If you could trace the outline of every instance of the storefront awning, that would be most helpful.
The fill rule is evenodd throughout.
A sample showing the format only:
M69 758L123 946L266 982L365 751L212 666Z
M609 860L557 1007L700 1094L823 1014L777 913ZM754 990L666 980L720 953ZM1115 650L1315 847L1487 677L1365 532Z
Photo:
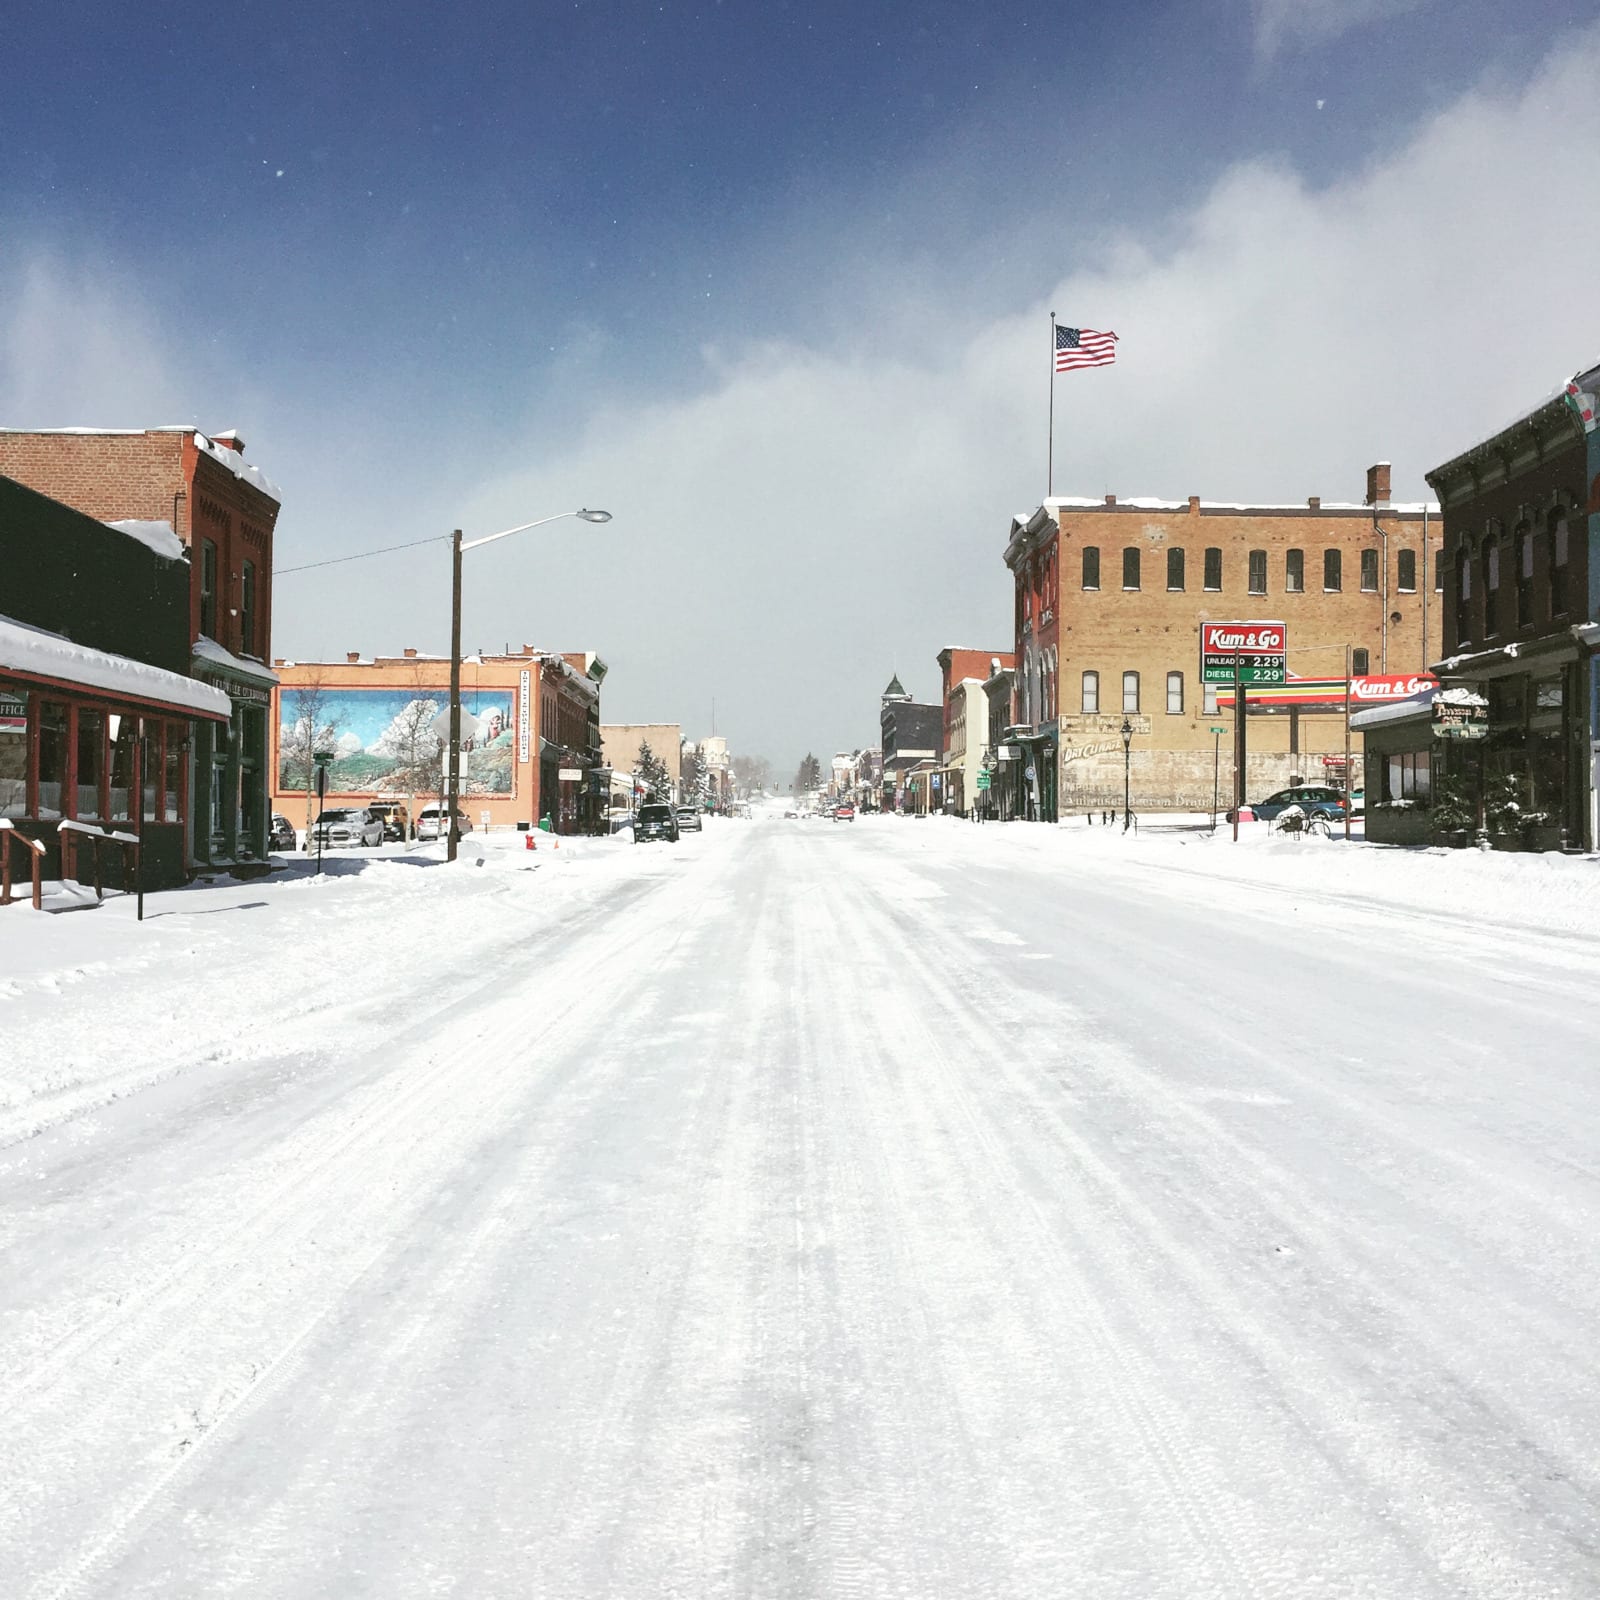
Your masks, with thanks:
M187 676L84 645L8 617L0 616L0 672L37 684L79 693L87 692L127 703L144 705L173 714L227 721L231 715L229 696Z

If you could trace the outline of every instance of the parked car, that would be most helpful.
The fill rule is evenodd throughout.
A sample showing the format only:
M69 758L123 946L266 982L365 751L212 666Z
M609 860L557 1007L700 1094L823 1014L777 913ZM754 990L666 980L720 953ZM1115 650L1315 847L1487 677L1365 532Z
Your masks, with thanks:
M268 850L295 851L297 842L296 829L286 816L274 813L271 818L268 840Z
M676 816L680 832L686 830L703 831L703 824L701 814L697 808L690 806L677 808Z
M854 805L847 802L835 806L832 814L834 820L854 820L856 814Z
M404 842L410 835L410 818L405 804L398 802L375 802L368 808L380 817L383 823L385 840Z
M338 808L323 811L318 817L308 835L307 850L311 850L319 843L325 848L348 846L376 849L383 842L384 832L382 819L370 808Z
M420 809L416 820L415 837L417 841L435 841L448 836L449 829L448 824L449 808L431 805ZM456 815L457 833L462 834L473 832L473 824L465 812L457 810Z
M634 829L634 839L636 843L662 839L672 842L679 842L678 820L673 808L665 803L647 803L639 807Z
M1258 802L1248 803L1256 819L1272 821L1291 806L1299 807L1308 819L1320 817L1330 821L1343 821L1345 814L1345 802L1341 791L1321 785L1307 785L1279 791ZM1234 821L1235 811L1231 808L1227 813L1227 820Z

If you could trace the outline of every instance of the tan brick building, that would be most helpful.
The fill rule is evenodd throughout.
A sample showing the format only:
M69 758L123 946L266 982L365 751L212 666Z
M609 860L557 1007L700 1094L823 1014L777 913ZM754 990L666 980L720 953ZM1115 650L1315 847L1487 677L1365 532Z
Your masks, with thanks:
M1134 810L1209 809L1218 765L1224 798L1230 791L1232 715L1199 680L1199 624L1247 618L1282 620L1288 629L1288 672L1306 678L1343 678L1347 645L1357 676L1424 673L1439 656L1443 621L1437 578L1441 526L1435 505L1391 503L1387 463L1369 469L1365 502L1252 505L1201 501L1051 499L1030 514L1013 518L1004 557L1015 586L1017 756L1035 770L1029 811L1044 820L1122 804L1124 774L1123 719L1134 729L1129 766ZM1340 710L1270 707L1250 714L1247 794L1263 794L1297 777L1319 782L1340 776L1345 734Z
M272 720L273 808L303 827L315 808L311 787L315 760L329 761L328 807L360 805L376 799L404 802L412 812L441 801L443 778L437 719L449 709L449 658L406 649L400 656L367 658L353 652L338 662L278 661ZM533 827L546 817L564 834L602 827L605 803L589 775L599 767L599 687L606 668L592 653L556 654L525 646L518 653L465 657L460 671L464 727L460 806L476 828Z
M603 724L600 729L602 750L601 763L612 771L613 804L619 809L631 808L634 798L631 777L641 744L647 741L653 754L663 762L671 778L671 798L676 798L681 784L681 748L683 743L681 725L662 723L640 724Z
M193 865L264 863L267 855L268 713L274 679L269 667L272 612L273 540L282 494L257 466L244 460L244 443L234 432L209 437L190 426L141 430L0 430L0 473L99 520L115 523L154 523L171 530L189 551L191 675L227 693L234 707L231 725L199 724L187 758L190 793L188 860Z

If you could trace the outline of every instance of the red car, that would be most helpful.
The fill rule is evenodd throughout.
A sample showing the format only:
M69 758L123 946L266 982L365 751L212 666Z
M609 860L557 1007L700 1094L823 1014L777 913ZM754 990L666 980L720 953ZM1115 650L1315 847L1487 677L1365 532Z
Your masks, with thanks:
M835 807L832 812L833 820L854 820L855 810L853 804L843 803Z

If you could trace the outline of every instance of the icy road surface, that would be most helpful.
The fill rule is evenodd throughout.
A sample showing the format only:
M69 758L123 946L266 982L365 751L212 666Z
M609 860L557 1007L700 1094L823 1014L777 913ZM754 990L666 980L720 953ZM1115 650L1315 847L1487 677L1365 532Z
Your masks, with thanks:
M1589 1598L1600 1592L1600 1055L1593 1024L1600 947L1579 935L1464 930L1281 882L1232 882L1161 859L1038 847L1042 833L868 819L853 825L764 821L523 877L370 860L354 883L234 886L231 905L145 924L173 955L139 968L131 923L38 919L52 941L112 928L98 966L0 986L8 1052L104 1053L102 1094L61 1075L0 1124L0 1587L7 1600L693 1597L1162 1600ZM26 966L35 913L0 911L0 947Z

